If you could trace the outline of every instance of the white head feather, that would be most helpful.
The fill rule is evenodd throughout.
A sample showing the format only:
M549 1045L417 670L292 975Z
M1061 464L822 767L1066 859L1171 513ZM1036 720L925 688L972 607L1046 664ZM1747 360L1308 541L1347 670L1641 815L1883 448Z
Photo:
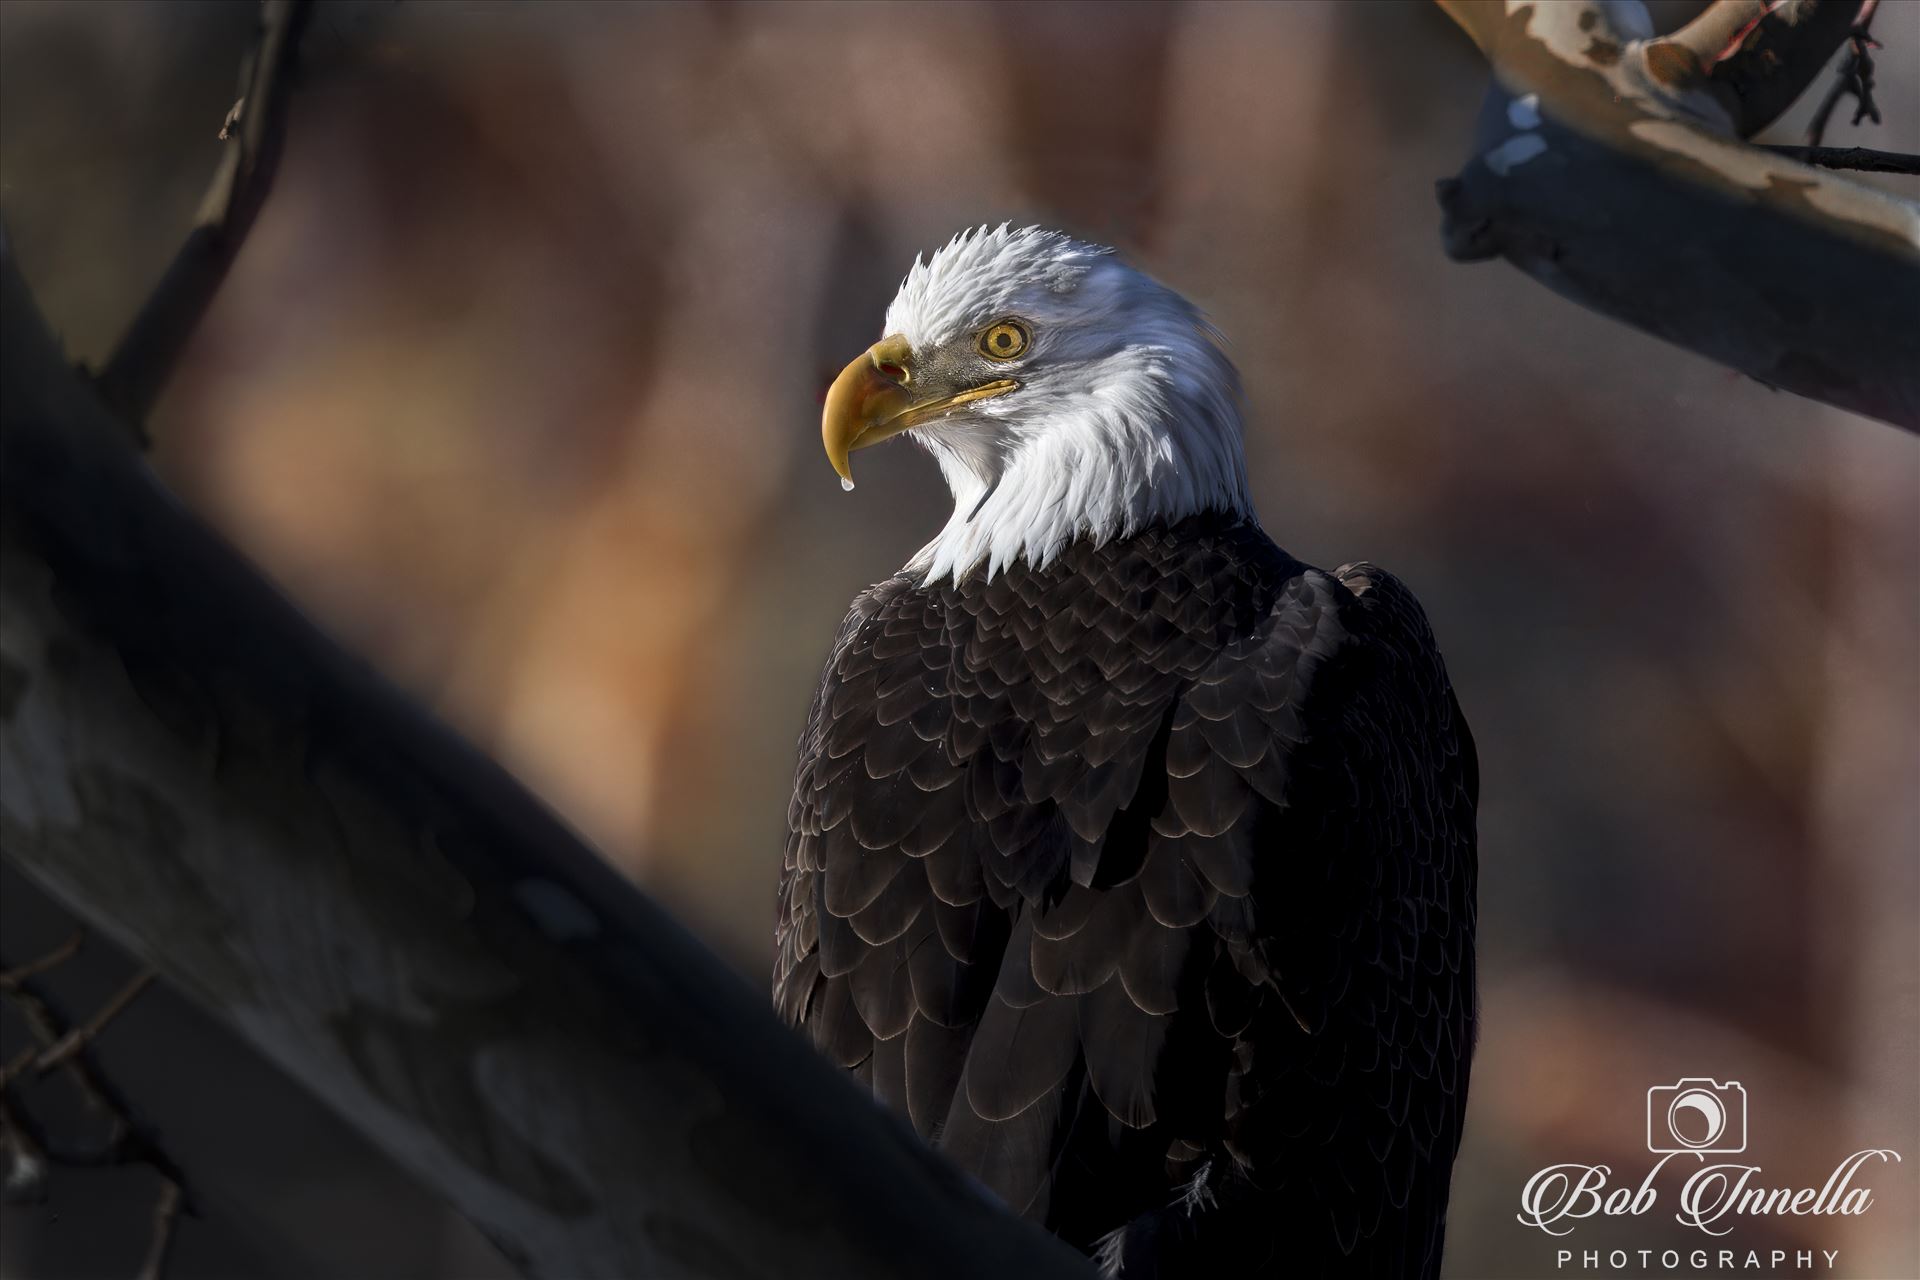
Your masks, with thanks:
M1020 381L1016 391L965 406L908 432L936 456L955 499L954 513L938 536L908 563L929 581L949 575L956 580L984 561L989 578L1021 558L1041 568L1078 537L1100 542L1209 510L1253 517L1243 455L1238 374L1219 346L1218 335L1188 301L1119 261L1110 250L1045 229L1002 226L963 232L927 261L916 260L886 315L886 332L906 337L918 362L975 358L977 334L1004 318L1017 317L1031 330L1031 344L1023 356L997 368Z

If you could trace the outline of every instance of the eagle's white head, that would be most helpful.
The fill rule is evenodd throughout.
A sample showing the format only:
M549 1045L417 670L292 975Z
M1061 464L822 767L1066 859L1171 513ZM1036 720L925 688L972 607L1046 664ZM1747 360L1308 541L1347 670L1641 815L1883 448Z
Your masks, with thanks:
M1102 541L1209 510L1252 516L1242 448L1239 381L1212 328L1190 303L1101 248L1051 230L1003 226L961 233L928 260L916 260L886 314L886 336L842 371L827 395L822 431L829 459L850 489L849 453L905 432L935 454L955 499L954 513L938 536L909 563L928 579L960 577L984 562L989 577L1021 558L1042 567L1076 538Z

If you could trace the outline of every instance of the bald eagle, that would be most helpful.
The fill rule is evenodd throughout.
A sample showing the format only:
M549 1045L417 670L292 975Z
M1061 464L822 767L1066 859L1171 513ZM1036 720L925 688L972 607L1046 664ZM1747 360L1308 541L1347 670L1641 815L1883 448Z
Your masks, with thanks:
M773 994L779 1012L993 1194L1127 1277L1435 1276L1439 1269L1451 1168L1461 1137L1475 1024L1476 754L1426 618L1409 589L1369 563L1326 572L1293 559L1262 532L1248 496L1237 373L1194 306L1103 249L1046 229L965 232L907 274L876 342L829 389L822 428L829 461L851 488L850 452L905 434L933 453L955 497L952 518L900 571L857 597L833 644L802 735L779 897Z

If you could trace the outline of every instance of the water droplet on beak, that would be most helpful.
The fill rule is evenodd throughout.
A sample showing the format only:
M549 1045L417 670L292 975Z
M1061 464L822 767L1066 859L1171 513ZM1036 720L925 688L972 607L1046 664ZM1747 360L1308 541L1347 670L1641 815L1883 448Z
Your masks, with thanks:
M843 490L849 492L855 490L855 482L849 478L842 478L840 482Z

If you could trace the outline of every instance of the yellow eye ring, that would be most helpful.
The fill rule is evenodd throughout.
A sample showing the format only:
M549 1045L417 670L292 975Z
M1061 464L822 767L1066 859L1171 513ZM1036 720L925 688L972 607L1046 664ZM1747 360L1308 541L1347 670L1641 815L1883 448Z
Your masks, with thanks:
M979 353L991 361L1009 361L1022 355L1030 345L1031 335L1026 325L1020 321L1009 318L993 324L980 334L978 344Z

